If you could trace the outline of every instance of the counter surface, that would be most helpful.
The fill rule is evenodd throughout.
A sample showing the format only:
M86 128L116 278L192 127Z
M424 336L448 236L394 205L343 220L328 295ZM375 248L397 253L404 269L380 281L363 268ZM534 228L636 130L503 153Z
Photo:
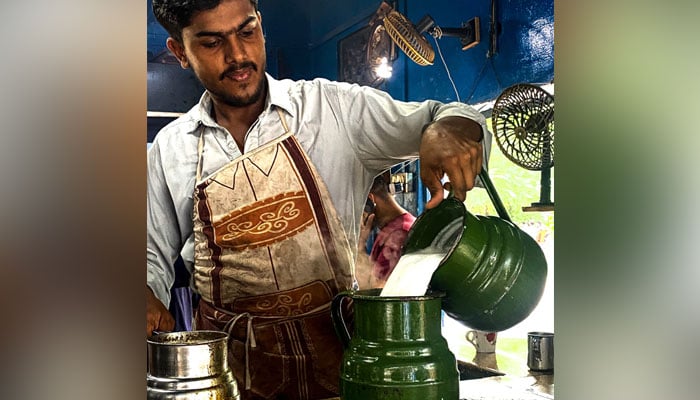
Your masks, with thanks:
M533 400L554 399L554 371L542 372L530 371L527 367L527 339L519 338L502 338L498 337L495 353L477 353L471 344L467 343L456 348L452 349L460 363L468 363L490 371L506 374L501 376L496 376L460 381L460 400Z
M527 367L527 339L519 338L497 338L496 353L477 353L471 344L465 341L453 341L461 344L451 349L460 363L478 367L491 372L505 374L500 376L494 376L460 381L459 388L460 400L549 400L554 399L554 371L542 372L530 371ZM334 398L329 400L339 400L339 398Z

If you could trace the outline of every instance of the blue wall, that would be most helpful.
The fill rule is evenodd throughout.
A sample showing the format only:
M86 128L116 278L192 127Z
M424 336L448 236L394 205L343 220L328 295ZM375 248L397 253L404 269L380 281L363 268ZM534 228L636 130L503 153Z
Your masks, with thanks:
M543 83L554 81L554 15L553 0L497 0L497 20L500 24L500 31L497 37L497 53L488 59L491 1L401 0L396 2L398 10L415 23L425 14L430 14L438 26L454 28L476 16L480 17L480 44L463 52L458 38L446 37L437 40L462 101L469 103L477 103L494 99L507 87L518 82ZM378 0L361 0L338 2L315 0L302 1L284 0L261 0L260 5L267 36L269 70L278 76L299 79L319 76L334 79L338 78L337 42L365 26L380 4ZM436 57L433 65L424 67L417 65L400 53L394 64L394 76L381 87L397 98L405 100L422 100L430 98L445 101L456 100L456 96L436 49ZM434 38L426 36L431 45L436 48Z
M506 87L519 82L546 83L554 80L554 13L553 0L497 0L497 19L501 28L497 38L497 54L488 59L491 0L464 1L444 0L398 0L395 7L414 23L426 14L430 14L438 26L456 28L476 15L480 17L481 43L463 52L458 38L446 37L439 39L439 44L462 101L472 104L495 99ZM382 1L375 0L329 1L325 0L259 0L267 42L268 70L273 76L281 78L307 79L315 77L338 78L338 41L365 26ZM456 96L436 49L435 63L431 66L418 66L400 52L393 66L395 75L380 87L401 100L422 100L430 98L445 101L456 100ZM150 0L147 0L148 13L147 26L147 44L149 53L154 56L163 50L167 35L152 16ZM429 42L435 47L435 39L426 35Z

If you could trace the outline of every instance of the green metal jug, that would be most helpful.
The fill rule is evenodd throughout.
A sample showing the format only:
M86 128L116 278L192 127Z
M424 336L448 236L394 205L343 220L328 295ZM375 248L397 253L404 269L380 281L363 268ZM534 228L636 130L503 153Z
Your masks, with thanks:
M434 208L427 210L417 218L409 232L403 250L404 255L426 249L436 241L450 225L458 225L456 235L450 234L451 243L447 243L445 255L431 279L429 288L445 292L446 296L443 302L443 310L450 316L470 328L487 331L501 331L509 328L524 320L535 308L543 294L547 272L547 264L543 251L534 239L512 223L485 169L481 171L480 178L500 217L473 215L467 211L463 203L450 196Z
M415 297L379 297L381 289L340 292L334 297L331 307L331 315L336 332L345 346L340 373L340 398L346 400L426 400L430 399L457 400L459 396L459 375L455 358L441 334L441 301L444 294L432 291L423 296ZM350 334L341 313L343 299L351 298L354 312L354 335Z

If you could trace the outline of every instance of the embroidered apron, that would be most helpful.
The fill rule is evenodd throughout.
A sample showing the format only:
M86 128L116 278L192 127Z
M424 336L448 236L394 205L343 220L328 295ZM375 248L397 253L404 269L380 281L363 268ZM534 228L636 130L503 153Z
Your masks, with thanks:
M230 335L228 360L241 389L242 399L319 399L337 396L342 345L335 335L330 317L330 302L337 292L351 287L354 267L348 242L327 190L304 151L289 130L283 115L278 108L284 134L279 138L235 159L205 179L201 179L204 134L200 135L198 150L199 156L193 215L195 241L193 283L201 297L195 319L195 329L226 330Z

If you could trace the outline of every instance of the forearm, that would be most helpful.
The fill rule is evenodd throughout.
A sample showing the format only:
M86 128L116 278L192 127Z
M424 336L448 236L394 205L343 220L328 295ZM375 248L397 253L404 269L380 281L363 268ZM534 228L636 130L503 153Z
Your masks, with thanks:
M182 248L182 243L176 210L168 189L165 184L166 180L163 168L157 153L153 147L148 155L147 188L147 207L146 211L147 225L146 252L147 286L151 288L156 297L168 307L170 299L170 291L175 279L174 262Z
M150 203L147 212L147 233L146 254L147 284L153 291L156 296L168 307L170 299L170 291L175 279L174 263L180 249L178 237L175 233L175 229L168 220L175 220L175 217L167 218L162 218L158 217L159 213L155 212ZM156 224L156 221L163 221L163 224Z
M174 270L170 268L161 268L150 262L147 262L147 279L146 283L153 293L164 305L169 306L170 300L170 288L172 287L174 280Z

